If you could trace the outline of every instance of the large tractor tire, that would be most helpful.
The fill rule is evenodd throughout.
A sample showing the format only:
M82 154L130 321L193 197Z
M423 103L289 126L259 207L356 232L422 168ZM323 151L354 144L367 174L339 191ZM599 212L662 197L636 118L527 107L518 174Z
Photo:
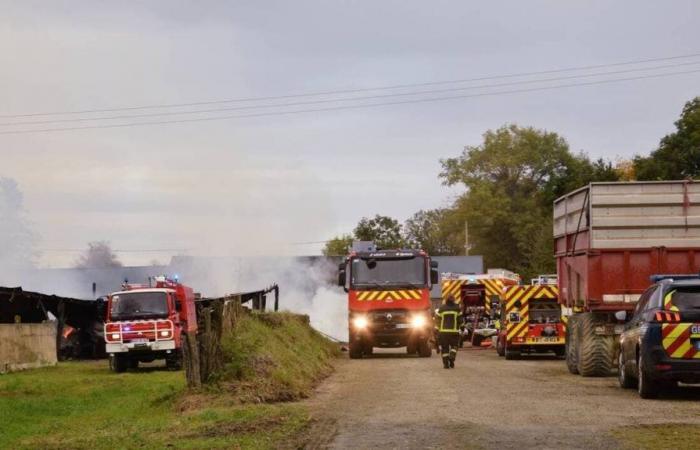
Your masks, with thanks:
M432 353L432 349L429 341L426 339L427 340L422 340L418 345L418 353L419 357L431 357Z
M349 357L352 359L358 359L362 358L363 354L363 347L362 342L351 337L349 344Z
M614 336L610 336L596 335L595 330L596 326L604 325L605 322L592 313L581 313L578 318L577 330L576 334L578 338L578 373L585 377L602 377L611 375L613 362L615 355L615 345Z
M578 319L578 315L570 315L566 328L565 350L566 354L566 364L570 373L575 375L579 374L578 369L578 342L577 337Z
M504 350L504 355L506 360L512 360L519 359L521 355L520 349L516 350L512 348L513 347L508 346L507 342L506 342Z

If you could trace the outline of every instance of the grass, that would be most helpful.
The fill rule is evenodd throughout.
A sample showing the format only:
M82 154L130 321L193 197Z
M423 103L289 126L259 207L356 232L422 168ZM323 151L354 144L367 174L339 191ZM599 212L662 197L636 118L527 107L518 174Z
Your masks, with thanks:
M632 449L643 449L656 450L660 449L695 448L700 448L700 425L688 424L661 424L659 425L641 425L624 427L614 431L613 435L622 442L625 447Z
M66 362L54 367L9 374L0 376L0 448L86 448L273 448L291 444L290 438L303 432L310 420L305 406L297 403L261 403L281 399L295 399L307 395L318 380L330 371L334 347L315 333L302 320L290 315L276 314L261 318L249 316L241 320L235 336L225 340L225 348L228 362L216 388L197 393L186 392L184 373L167 371L159 367L118 374L110 372L106 362Z

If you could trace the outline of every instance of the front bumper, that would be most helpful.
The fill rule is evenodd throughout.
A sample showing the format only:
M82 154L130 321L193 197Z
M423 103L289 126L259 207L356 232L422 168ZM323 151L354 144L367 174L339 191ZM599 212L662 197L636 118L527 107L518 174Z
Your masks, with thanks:
M158 341L152 341L141 343L106 343L106 353L110 354L115 353L138 352L155 352L173 350L176 348L174 340L162 340Z

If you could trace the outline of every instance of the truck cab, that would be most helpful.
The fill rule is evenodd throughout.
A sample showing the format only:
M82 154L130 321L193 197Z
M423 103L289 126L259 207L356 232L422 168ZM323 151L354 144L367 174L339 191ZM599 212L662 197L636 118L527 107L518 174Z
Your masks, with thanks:
M430 289L438 280L437 262L432 261L427 253L421 250L375 250L370 248L365 251L352 251L339 267L339 285L343 287L348 294L350 357L353 359L372 354L374 347L391 348L406 347L409 354L417 353L423 357L431 356L430 340L432 336Z
M121 291L110 294L107 298L106 316L104 331L107 352L112 370L116 372L123 372L130 368L137 368L140 362L151 362L157 359L165 359L167 368L180 369L182 362L182 346L184 334L196 332L197 326L193 290L177 281L162 277L157 277L146 284L124 284Z

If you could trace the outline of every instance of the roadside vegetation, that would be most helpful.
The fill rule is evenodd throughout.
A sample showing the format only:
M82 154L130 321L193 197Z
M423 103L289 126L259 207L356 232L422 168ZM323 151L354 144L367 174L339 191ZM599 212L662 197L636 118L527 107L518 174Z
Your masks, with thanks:
M696 443L700 441L700 425L690 424L660 424L656 425L641 425L625 427L621 427L613 432L614 436L623 442L624 448L648 450L676 449L685 448L695 448Z
M105 361L59 363L57 367L40 369L0 376L0 448L110 448L275 448L295 445L293 436L300 436L309 424L308 412L302 404L281 401L295 400L307 396L315 384L332 370L331 361L337 351L335 346L310 328L302 317L283 314L245 315L237 325L236 334L224 343L227 362L216 383L199 392L187 392L183 373L168 371L158 365L120 374L110 372Z
M685 104L673 132L661 138L658 147L646 156L638 155L628 160L592 159L583 151L572 151L566 139L556 132L511 124L485 132L481 143L466 146L460 154L440 161L442 168L439 177L445 185L462 187L463 191L449 206L419 211L402 223L395 219L380 215L370 218L361 218L352 232L340 235L328 241L323 251L326 256L344 256L353 239L374 241L381 248L418 247L435 256L465 254L465 228L468 223L470 254L483 255L486 267L501 267L516 271L525 279L555 270L552 254L552 201L558 197L591 182L610 181L700 179L700 96ZM638 149L645 153L651 149Z

